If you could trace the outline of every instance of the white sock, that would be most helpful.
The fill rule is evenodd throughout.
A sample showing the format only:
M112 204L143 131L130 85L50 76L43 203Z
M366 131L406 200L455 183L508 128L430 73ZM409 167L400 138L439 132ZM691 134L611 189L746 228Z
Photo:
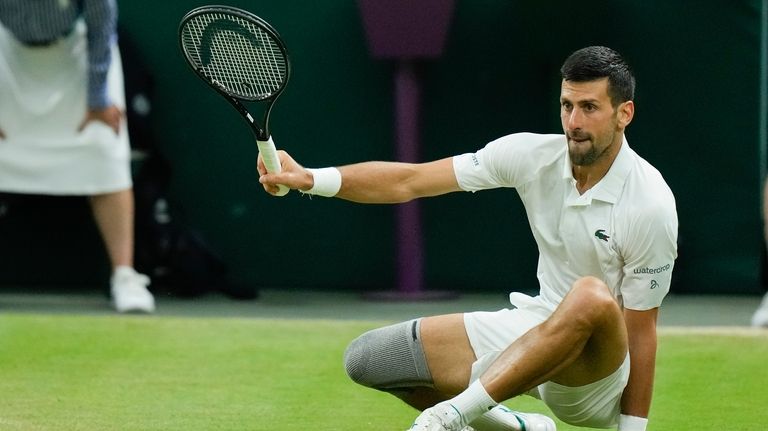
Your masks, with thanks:
M491 398L481 383L479 379L474 382L464 391L455 397L448 401L461 414L462 424L464 426L487 413L497 405L498 403Z

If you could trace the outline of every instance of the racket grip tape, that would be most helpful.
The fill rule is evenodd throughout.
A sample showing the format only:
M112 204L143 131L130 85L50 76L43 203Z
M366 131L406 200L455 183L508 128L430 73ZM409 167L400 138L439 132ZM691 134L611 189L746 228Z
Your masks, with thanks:
M275 145L271 136L265 141L257 140L257 145L265 166L269 173L280 173L282 169ZM276 194L276 196L283 196L287 194L290 189L284 185L278 185L279 190Z

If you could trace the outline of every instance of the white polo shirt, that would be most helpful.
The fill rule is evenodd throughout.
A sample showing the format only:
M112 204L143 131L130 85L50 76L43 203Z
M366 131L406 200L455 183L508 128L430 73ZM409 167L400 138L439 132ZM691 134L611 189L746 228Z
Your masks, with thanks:
M520 132L497 139L479 151L455 156L453 162L456 177L462 190L469 191L507 187L515 188L522 199L539 252L537 275L540 284L541 298L554 309L578 278L590 275L605 281L619 301L628 309L645 310L658 307L669 290L674 261L677 256L677 233L678 225L674 196L659 172L631 149L625 139L613 164L604 178L581 196L576 189L564 135L542 135ZM515 304L515 294L510 298Z

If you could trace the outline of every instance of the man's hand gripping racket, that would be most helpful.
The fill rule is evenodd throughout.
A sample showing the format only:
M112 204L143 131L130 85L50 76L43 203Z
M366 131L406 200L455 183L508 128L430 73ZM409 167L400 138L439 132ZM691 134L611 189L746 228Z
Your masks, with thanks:
M229 6L203 6L192 10L183 17L179 26L179 39L181 49L187 62L194 72L233 105L248 123L256 137L258 147L264 166L269 173L281 173L282 167L269 128L269 118L273 104L284 89L290 75L290 64L285 47L279 35L267 22L249 12ZM241 101L267 101L262 128L245 107ZM290 189L281 183L276 190L269 190L275 195L283 197Z
M278 195L281 186L302 191L309 189L313 186L314 182L312 174L306 169L292 158L289 154L284 151L278 151L282 171L274 172L270 172L267 168L263 157L258 158L257 169L260 176L259 181L267 192L274 195Z

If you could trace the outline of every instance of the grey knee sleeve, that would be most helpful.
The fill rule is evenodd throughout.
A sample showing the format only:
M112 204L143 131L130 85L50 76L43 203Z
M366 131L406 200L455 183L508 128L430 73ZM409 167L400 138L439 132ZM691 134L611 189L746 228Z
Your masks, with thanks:
M350 343L344 355L344 360L347 373L352 380L362 385L382 390L412 387L432 387L433 383L432 377L427 366L426 359L422 346L419 332L421 319L409 321L373 330L365 333Z

